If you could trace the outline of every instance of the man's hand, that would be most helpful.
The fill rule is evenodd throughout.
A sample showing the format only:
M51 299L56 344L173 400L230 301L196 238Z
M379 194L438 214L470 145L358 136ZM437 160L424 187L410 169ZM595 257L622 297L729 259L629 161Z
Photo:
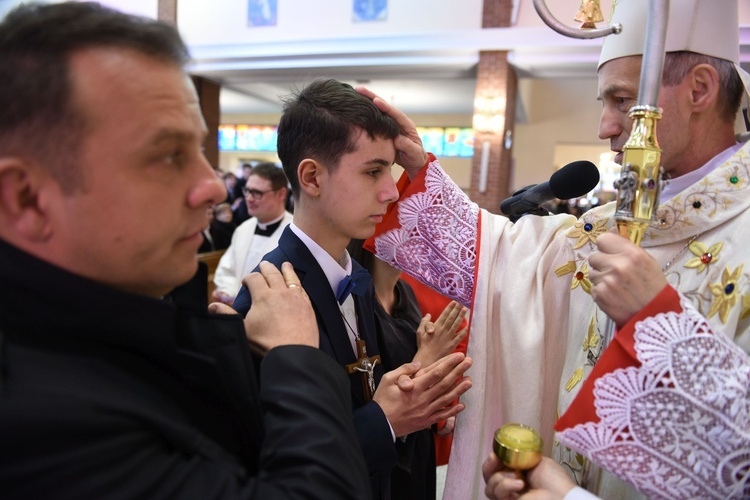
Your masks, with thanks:
M417 330L417 340L418 350L413 361L419 361L425 366L430 364L447 355L453 351L468 333L467 328L459 329L469 309L467 309L456 302L452 300L445 308L435 323L431 322L429 313L424 316Z
M447 419L463 411L465 406L460 403L450 407L451 402L468 390L472 384L470 377L461 378L464 373L472 364L472 360L461 353L453 353L441 359L423 370L419 371L420 363L408 363L384 375L373 397L374 401L378 403L388 419L397 437L404 436L413 432L427 428L438 421ZM405 390L401 387L404 382L400 379L409 380L411 387Z
M316 319L310 301L290 263L282 263L281 272L272 264L264 261L260 263L260 273L251 273L243 279L243 283L248 288L253 299L253 304L245 319L246 333L251 349L262 356L275 347L283 345L304 345L319 348L319 334Z
M483 463L482 470L486 485L485 493L488 498L494 500L499 500L519 498L527 500L562 500L567 493L576 486L561 466L548 457L543 457L541 462L534 468L527 472L526 477L530 490L519 496L520 492L526 487L524 481L518 478L516 472L506 468L501 464L497 456L493 453Z
M590 268L589 278L592 283L591 295L599 307L618 325L623 325L654 299L667 284L666 280L658 263L644 250L627 239L612 233L603 233L597 239L598 250L591 253L588 260Z
M496 455L492 452L482 465L482 472L486 484L485 491L487 498L498 500L517 498L520 491L524 489L525 485L524 481L518 478L517 474L512 470L505 468Z
M423 147L421 139L416 129L414 122L405 114L395 107L391 105L371 91L364 87L355 87L357 92L371 99L378 109L395 120L401 129L401 135L394 139L394 146L397 151L399 159L397 163L403 167L410 179L415 178L423 166L427 163L428 157Z

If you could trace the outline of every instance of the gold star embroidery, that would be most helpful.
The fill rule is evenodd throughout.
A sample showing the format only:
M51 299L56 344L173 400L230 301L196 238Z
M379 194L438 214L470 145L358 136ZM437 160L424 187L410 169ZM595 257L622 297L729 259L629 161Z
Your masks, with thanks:
M575 273L572 279L571 290L575 289L580 285L585 292L590 294L592 284L588 277L589 272L588 268L587 263L584 262L581 267L580 270Z
M740 278L743 265L740 265L733 273L729 268L725 268L722 274L722 283L710 284L710 291L715 297L708 314L707 319L718 314L722 323L726 323L731 308L737 303L738 295L738 286L737 282Z
M582 380L584 371L583 368L578 368L573 374L566 384L565 387L566 392L569 392Z
M566 235L570 238L577 238L577 240L572 249L576 249L580 248L588 242L595 243L597 237L601 234L607 231L606 225L607 219L603 219L592 223L582 220L575 223L574 228Z
M592 317L590 324L588 328L588 332L586 337L583 343L583 349L584 351L595 348L599 344L600 337L596 331L596 324L595 317Z
M575 272L577 268L576 261L569 261L558 268L553 272L559 277Z
M685 263L683 267L690 268L697 268L697 272L700 273L704 271L708 266L708 265L717 261L719 257L718 256L723 247L723 242L716 243L709 248L707 248L705 244L699 241L694 241L688 247L691 253L692 253L696 256Z
M742 298L741 302L742 306L742 311L740 317L741 320L746 318L746 317L750 316L750 295L743 295Z

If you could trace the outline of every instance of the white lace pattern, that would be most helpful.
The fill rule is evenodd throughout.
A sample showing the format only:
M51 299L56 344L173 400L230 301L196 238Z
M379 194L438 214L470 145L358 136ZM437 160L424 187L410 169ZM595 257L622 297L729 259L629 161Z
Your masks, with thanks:
M458 186L446 175L436 162L429 162L425 176L425 190L408 197L399 203L399 222L401 227L384 233L375 238L376 253L380 259L404 271L463 305L470 307L474 285L474 272L476 264L476 250L479 209L477 205L469 202Z
M629 483L651 498L750 498L750 357L721 333L714 334L703 316L682 297L683 312L660 314L637 323L635 333L635 347L641 366L617 370L597 379L594 390L595 408L601 422L582 424L558 433L558 440Z

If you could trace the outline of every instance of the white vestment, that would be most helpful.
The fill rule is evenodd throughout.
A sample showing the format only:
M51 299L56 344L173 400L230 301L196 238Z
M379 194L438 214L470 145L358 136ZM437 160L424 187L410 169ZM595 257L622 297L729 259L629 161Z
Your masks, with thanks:
M285 227L293 221L292 213L285 212L280 225L270 237L264 237L260 248L252 248L260 241L256 237L255 232L257 225L257 219L253 217L239 225L234 231L230 245L222 256L215 272L214 281L217 291L225 292L230 296L235 297L241 288L243 277L250 273L259 263L263 256L278 246L279 239ZM257 259L249 260L248 256L251 250L257 255Z

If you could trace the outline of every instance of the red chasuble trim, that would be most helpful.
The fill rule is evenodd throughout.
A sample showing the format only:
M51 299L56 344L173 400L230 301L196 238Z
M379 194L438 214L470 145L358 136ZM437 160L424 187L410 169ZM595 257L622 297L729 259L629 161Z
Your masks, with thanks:
M633 366L640 366L634 347L635 342L634 335L636 323L646 318L670 311L681 312L679 293L668 284L653 300L618 330L610 345L604 352L583 384L579 392L567 410L556 423L554 427L557 432L588 422L598 423L600 420L596 413L593 393L595 381L602 376L618 369Z
M398 212L399 203L415 193L425 191L425 177L428 164L437 160L432 153L427 153L428 159L419 172L416 178L411 181L405 171L401 176L396 185L399 192L399 199L388 206L382 222L376 225L375 233L365 241L362 247L374 254L376 253L375 246L375 239L376 237L389 231L400 227Z

